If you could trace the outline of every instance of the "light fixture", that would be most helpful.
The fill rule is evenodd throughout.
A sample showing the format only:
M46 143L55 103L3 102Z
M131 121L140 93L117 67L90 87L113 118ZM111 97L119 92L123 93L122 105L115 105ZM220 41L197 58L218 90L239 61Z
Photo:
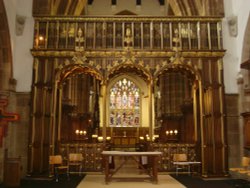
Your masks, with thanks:
M169 136L176 135L178 134L178 130L177 129L171 130L173 129L169 130L165 130L167 131L165 132L167 136L171 135Z
M77 129L76 131L75 129L75 134L77 135L81 135L86 136L87 132L86 130L81 130Z
M93 133L92 138L97 138L99 136L95 134L94 135Z
M103 137L101 136L100 136L97 138L99 142L102 142L103 141Z
M44 41L44 37L41 35L38 37L39 41Z

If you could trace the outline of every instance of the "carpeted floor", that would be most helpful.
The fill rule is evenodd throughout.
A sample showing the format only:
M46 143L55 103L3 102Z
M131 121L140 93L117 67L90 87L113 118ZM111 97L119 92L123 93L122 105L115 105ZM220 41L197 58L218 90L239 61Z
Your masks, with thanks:
M198 177L193 177L186 175L179 175L177 176L173 175L171 176L184 185L188 188L250 188L250 182L246 180L240 179L232 179L214 180L205 180Z
M60 175L59 182L57 182L53 179L37 179L39 178L33 179L29 178L25 179L22 179L20 183L20 188L76 188L77 186L81 181L84 177L84 176L73 175L73 176L71 175L69 180L68 181L67 177L61 176ZM6 188L6 186L2 185L0 185L0 188Z

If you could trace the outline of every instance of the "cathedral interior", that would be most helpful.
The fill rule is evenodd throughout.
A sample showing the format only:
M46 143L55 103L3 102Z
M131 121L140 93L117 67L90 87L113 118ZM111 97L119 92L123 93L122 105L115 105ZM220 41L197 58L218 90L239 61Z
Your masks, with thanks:
M0 168L0 180L3 180L5 172L5 161L9 158L16 158L22 167L21 176L48 176L51 172L49 161L49 155L61 154L65 160L70 153L81 153L83 157L82 163L84 172L97 172L103 169L101 152L105 150L144 151L162 151L158 164L158 171L173 172L172 156L177 153L185 153L190 161L200 161L201 165L198 171L202 177L230 177L229 167L239 166L241 157L250 155L250 130L249 90L248 86L250 63L250 43L244 46L246 59L240 63L241 74L237 78L238 93L226 93L225 88L225 66L224 57L227 53L223 41L223 20L225 16L225 8L223 0L196 0L192 1L178 0L131 0L131 5L122 0L32 0L32 36L28 36L32 44L28 52L32 59L30 92L19 92L15 90L19 82L13 75L13 60L18 61L19 66L25 67L25 61L15 58L12 49L12 42L7 19L8 6L0 0L0 43ZM24 17L18 15L15 19L16 35L22 36ZM249 25L246 41L250 41L249 32ZM236 31L232 28L231 32L232 38ZM233 17L229 23L233 28Z

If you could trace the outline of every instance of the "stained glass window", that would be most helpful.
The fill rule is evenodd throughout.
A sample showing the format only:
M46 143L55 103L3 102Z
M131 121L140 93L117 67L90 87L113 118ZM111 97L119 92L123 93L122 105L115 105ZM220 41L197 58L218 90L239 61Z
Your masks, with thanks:
M135 84L135 83L128 79L124 78L116 82L110 90L110 126L113 127L138 127L140 124L140 92L139 88Z

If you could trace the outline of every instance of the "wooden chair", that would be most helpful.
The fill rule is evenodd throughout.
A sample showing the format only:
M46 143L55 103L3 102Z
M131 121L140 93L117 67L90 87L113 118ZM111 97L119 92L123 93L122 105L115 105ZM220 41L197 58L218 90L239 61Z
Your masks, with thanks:
M241 159L241 166L239 167L233 168L229 168L230 172L237 177L239 176L237 175L244 175L250 173L250 168L249 170L250 164L250 158L245 156L244 155ZM241 178L240 176L239 178Z
M49 164L53 167L55 179L56 179L56 182L58 182L59 178L59 174L63 173L63 172L67 174L67 178L69 179L69 169L68 165L64 165L63 162L62 156L60 155L52 155L50 156L49 157Z
M230 170L235 171L240 171L249 170L250 160L250 158L245 156L244 155L241 159L241 167L237 168L230 168Z
M186 166L188 169L188 173L190 176L190 164L187 158L187 154L183 153L179 153L177 154L173 154L173 161L172 161L175 166L176 171L176 175L178 175L178 171L181 169L185 168Z
M80 176L82 169L82 163L83 157L81 153L71 153L69 154L68 165L69 169L69 173L73 173L75 171L71 171L72 168L71 167L77 168L80 170L78 171Z

